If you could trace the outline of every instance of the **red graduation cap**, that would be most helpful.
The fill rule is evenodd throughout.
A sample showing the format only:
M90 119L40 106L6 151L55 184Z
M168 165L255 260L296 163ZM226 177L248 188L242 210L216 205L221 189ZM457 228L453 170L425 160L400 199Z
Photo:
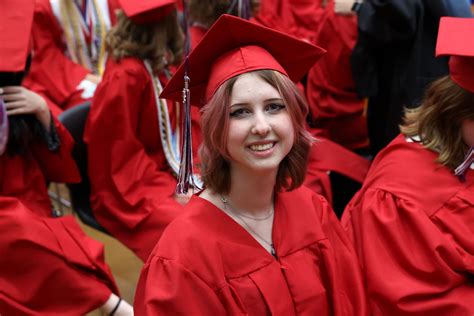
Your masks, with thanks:
M176 0L119 0L120 5L126 16L130 19L137 24L146 24L159 21L173 11L176 7Z
M237 17L225 14L220 17L208 31L201 41L189 55L187 72L190 79L189 89L193 104L199 102L200 106L204 105L215 92L219 86L227 80L242 73L264 69L273 69L286 75L295 82L299 81L325 52L322 48L280 32ZM162 91L160 97L177 101L182 99L183 80L185 68L185 61L183 63Z
M440 23L436 49L436 56L443 56L447 55L451 56L449 62L450 74L453 81L463 88L474 93L474 19L470 18L464 18L442 17Z
M34 0L1 0L0 19L0 72L19 72L24 70L30 46L30 38L34 9Z

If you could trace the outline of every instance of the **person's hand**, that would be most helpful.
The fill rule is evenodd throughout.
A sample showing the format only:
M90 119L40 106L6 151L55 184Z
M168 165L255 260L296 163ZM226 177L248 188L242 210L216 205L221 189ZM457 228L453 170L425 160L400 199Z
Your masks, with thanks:
M174 199L180 204L184 206L185 205L188 203L194 193L194 191L191 187L191 189L189 189L188 193L184 194L176 194L174 195Z
M338 14L343 15L347 15L354 14L354 12L352 10L353 7L355 2L357 1L354 0L335 0L334 3L335 3L334 8L335 13Z
M101 77L93 74L87 74L85 78L84 78L75 89L82 90L81 97L85 100L92 98L94 94L98 84L100 83L101 79Z
M35 115L48 132L50 128L51 118L48 106L45 100L39 95L32 91L20 86L8 86L0 88L0 94L3 98L6 106L6 112L8 116L27 114Z

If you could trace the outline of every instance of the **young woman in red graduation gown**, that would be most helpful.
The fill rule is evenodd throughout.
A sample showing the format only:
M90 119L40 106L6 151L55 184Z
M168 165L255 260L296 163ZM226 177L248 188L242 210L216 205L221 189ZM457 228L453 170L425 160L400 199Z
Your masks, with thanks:
M304 118L308 110L304 100L291 80L298 81L304 73L323 53L321 48L236 17L223 14L189 56L190 95L198 100L206 100L202 116L203 144L200 150L205 189L186 205L186 212L168 226L142 271L136 295L135 312L141 315L297 315L366 315L366 305L362 281L355 255L331 208L324 198L301 186L304 178L311 139L304 126ZM180 99L184 67L180 67L163 92L163 96L176 100ZM299 53L290 55L288 48Z
M327 37L331 37L330 43L334 49L330 51L331 56L325 56L324 60L315 65L309 73L310 80L307 85L306 91L309 101L310 115L314 124L317 111L319 116L326 115L316 108L320 103L327 107L335 107L339 106L338 115L345 111L353 113L358 112L351 118L346 116L342 121L350 121L357 117L362 117L362 101L357 99L356 93L345 92L340 89L336 92L337 85L347 87L347 76L330 78L328 68L334 68L335 59L345 53L348 61L347 48L341 37L347 41L348 27L341 31L345 22L352 22L349 17L334 17L333 5L323 8L321 3L297 1L291 3L291 8L297 11L294 15L301 14L300 18L292 21L284 18L292 14L289 1L282 1L277 5L272 1L263 1L249 0L234 1L228 0L190 0L189 5L189 12L190 24L189 30L191 45L194 48L217 18L232 8L232 15L239 16L238 6L247 6L243 16L255 16L250 19L261 24L299 37L308 41L314 41L317 33L323 33ZM340 208L335 210L338 216L342 213L347 197L341 201L334 200L330 176L330 172L336 172L360 183L364 180L369 166L369 161L346 149L342 146L329 139L335 140L345 145L344 141L330 136L329 127L326 132L321 128L313 128L322 124L317 123L306 127L320 140L311 147L305 185L314 191L322 195L333 205L334 201L337 205L344 204ZM339 134L352 139L358 139L357 147L364 147L364 142L359 142L361 133L357 132L353 135L348 135L350 128ZM292 29L298 25L302 31L305 25L308 29L314 26L318 26L310 32L298 32ZM357 119L353 127L360 127L362 121L365 125L365 120ZM315 82L325 84L315 88ZM338 37L334 38L334 32L338 33ZM320 74L325 78L317 78ZM350 108L341 111L343 107ZM316 74L315 69L321 70ZM348 125L347 122L339 125ZM303 25L296 23L297 20ZM337 95L340 99L338 104ZM340 75L342 71L336 72Z
M87 237L72 216L57 217L53 212L47 189L47 181L72 182L79 180L79 175L70 153L73 145L73 139L59 122L53 118L43 98L20 85L25 72L33 8L30 1L9 0L3 2L0 14L0 25L3 31L0 40L4 45L0 53L0 101L1 115L0 142L6 143L6 150L0 156L0 261L0 315L82 315L100 307L106 314L116 310L116 315L133 315L132 306L119 300L118 291L110 270L104 261L103 245Z
M165 0L148 1L145 6L139 6L140 2L124 0L120 2L122 9L118 14L118 20L108 37L110 55L105 74L93 100L85 131L85 140L88 145L89 175L92 189L91 196L92 207L97 220L115 237L145 261L156 243L164 227L181 212L181 205L175 200L176 174L179 169L180 131L180 110L174 103L158 98L170 74L169 65L181 60L183 45L183 35L178 23L175 1ZM197 122L193 123L196 147L200 142L200 133ZM192 117L199 117L199 112L195 109Z
M442 18L437 50L439 55L451 54L450 67L451 75L435 81L427 91L420 108L407 112L401 134L376 157L363 186L347 207L343 219L343 226L350 234L355 244L366 279L366 284L373 315L454 315L465 316L474 314L474 173L472 169L474 141L474 82L472 76L474 65L473 42L466 40L474 36L474 22L470 19Z
M115 11L118 7L117 0L35 0L35 9L34 22L32 30L33 54L31 69L24 82L24 86L39 94L46 100L54 115L59 115L62 111L91 99L96 86L100 81L104 71L107 58L107 52L105 48L105 39L107 33L115 22Z

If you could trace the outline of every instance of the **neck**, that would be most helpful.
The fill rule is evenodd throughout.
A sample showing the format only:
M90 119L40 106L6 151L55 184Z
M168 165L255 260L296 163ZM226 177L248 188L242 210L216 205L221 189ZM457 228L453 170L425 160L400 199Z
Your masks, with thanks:
M269 210L273 208L273 198L276 176L276 171L269 174L257 174L238 171L233 168L231 170L231 189L227 196L232 202L236 209L241 210L250 215L257 216L268 214Z

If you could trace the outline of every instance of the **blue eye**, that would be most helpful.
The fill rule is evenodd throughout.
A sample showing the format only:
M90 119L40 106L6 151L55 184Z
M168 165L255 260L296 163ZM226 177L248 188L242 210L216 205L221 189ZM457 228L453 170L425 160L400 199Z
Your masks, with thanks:
M233 117L241 117L246 115L250 112L246 109L244 108L241 108L231 111L230 116Z
M279 103L272 103L267 105L267 111L273 113L277 113L286 108L287 107L283 104Z

